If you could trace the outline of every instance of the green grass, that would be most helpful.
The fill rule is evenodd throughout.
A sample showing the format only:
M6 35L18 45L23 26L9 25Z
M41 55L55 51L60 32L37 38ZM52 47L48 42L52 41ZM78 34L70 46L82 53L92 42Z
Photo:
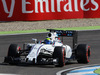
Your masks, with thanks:
M100 75L100 69L98 69L93 72L97 74Z
M17 31L0 31L0 35L9 34L14 34L27 33L34 33L43 32L47 32L46 29L39 29L35 30L29 30ZM56 28L54 29L63 30L89 30L100 29L100 26L89 26L87 27L78 27L66 28Z
M27 33L37 33L42 32L46 32L46 29L41 29L37 30L29 30L17 31L4 31L2 32L1 30L0 35L7 34L14 34Z

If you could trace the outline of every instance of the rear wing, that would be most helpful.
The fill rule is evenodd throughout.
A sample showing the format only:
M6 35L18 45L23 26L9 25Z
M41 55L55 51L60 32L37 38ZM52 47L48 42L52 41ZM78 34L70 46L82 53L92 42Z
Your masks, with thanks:
M57 36L61 36L62 37L62 41L63 41L63 37L72 37L73 39L73 48L74 50L77 45L77 41L78 37L77 39L78 33L78 32L74 30L61 30L51 29L47 29L47 31L54 32L55 32L59 35Z

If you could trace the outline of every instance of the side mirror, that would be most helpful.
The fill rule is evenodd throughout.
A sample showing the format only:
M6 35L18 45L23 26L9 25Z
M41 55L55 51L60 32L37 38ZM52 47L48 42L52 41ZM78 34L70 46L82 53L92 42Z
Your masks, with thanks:
M36 45L37 42L37 39L32 38L32 39Z

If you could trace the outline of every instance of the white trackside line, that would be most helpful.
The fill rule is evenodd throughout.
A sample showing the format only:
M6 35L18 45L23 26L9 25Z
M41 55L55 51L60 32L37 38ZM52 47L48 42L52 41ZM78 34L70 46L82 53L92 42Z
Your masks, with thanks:
M65 75L78 75L89 74L93 74L95 72L92 71L90 72L85 72L73 73L68 73Z
M79 69L72 70L74 71L79 70L83 70L94 69L94 68L99 69L100 67L100 66L96 67L90 67Z
M87 65L76 67L63 70L56 73L56 75L62 75L60 74L66 71L73 70L73 69L82 68L90 66L98 65L100 64L94 64L90 65Z
M77 69L73 70L66 74L67 75L78 75L91 74L95 74L93 71L100 68L100 66L96 67L98 66L93 66L95 67L90 67L79 69Z

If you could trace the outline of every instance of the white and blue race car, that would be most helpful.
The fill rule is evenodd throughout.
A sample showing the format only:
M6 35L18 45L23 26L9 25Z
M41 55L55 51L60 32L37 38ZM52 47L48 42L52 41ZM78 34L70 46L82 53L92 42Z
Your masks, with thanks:
M22 62L30 63L35 64L53 64L57 66L62 67L64 66L66 62L70 61L71 59L75 60L75 58L78 62L79 63L89 63L89 58L91 53L90 50L90 46L89 46L86 44L81 44L77 45L77 31L69 30L65 30L67 31L61 30L48 29L46 30L50 31L47 35L46 39L42 41L37 41L37 39L33 39L34 43L27 43L23 44L23 49L21 50L20 46L19 46L16 44L11 44L9 47L8 51L8 55L5 57L4 62L11 64L18 64ZM62 41L63 41L63 38L62 39L61 41L60 38L61 37L72 37L73 39L73 48L72 48L68 45L64 45ZM23 57L24 56L26 57Z

